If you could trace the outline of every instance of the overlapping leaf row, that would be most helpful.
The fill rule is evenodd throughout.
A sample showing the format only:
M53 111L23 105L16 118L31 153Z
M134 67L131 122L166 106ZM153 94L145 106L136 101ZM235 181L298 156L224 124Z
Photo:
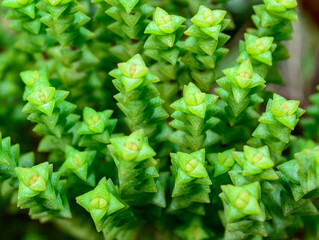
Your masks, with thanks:
M81 116L72 113L77 106L65 100L68 94L68 91L57 90L50 84L47 73L44 69L40 71L26 71L21 73L21 77L26 85L24 97L28 102L23 109L24 112L29 113L28 119L38 124L34 127L34 131L41 136L44 136L40 142L38 149L41 152L50 152L48 161L61 164L61 159L66 159L59 171L62 175L68 177L72 171L82 183L95 186L95 174L91 166L95 157L100 160L110 155L105 146L109 143L109 139L113 132L117 123L117 119L109 119L113 112L112 110L107 110L100 112L96 112L93 108L86 107L83 112L83 122L79 121ZM71 146L79 148L85 148L85 151L79 151Z
M146 26L149 20L147 20L152 14L154 10L150 5L146 4L149 0L105 0L111 6L106 10L106 14L113 18L116 21L107 26L108 29L120 37L120 39L114 39L117 41L113 41L115 45L109 48L110 53L117 58L123 61L127 61L128 59L141 52L145 41L144 32Z
M299 107L299 101L293 100L287 100L279 95L278 94L274 94L272 99L269 100L266 107L266 110L259 119L259 124L252 134L253 138L252 138L247 142L252 146L257 146L268 145L270 148L272 156L277 164L284 160L281 156L283 151L286 149L294 138L291 134L298 122L300 117L304 114L305 111Z
M47 13L40 19L47 27L46 31L56 39L57 39L61 46L75 46L82 45L84 41L91 37L92 37L92 33L87 29L83 25L87 23L90 19L87 15L81 12L82 6L78 1L74 0L59 0L55 1L51 0L41 0L36 6L44 12Z
M138 221L131 222L132 220L127 213L122 213L121 217L126 219L122 220L121 223L129 226L131 234L138 233L136 228L144 227L151 222L155 221L154 216L159 217L162 213L162 209L166 207L166 199L165 194L168 176L168 173L163 172L160 177L158 172L159 164L159 160L153 158L156 154L153 149L149 146L148 140L145 136L143 130L139 130L132 133L128 136L112 138L110 139L111 143L108 147L110 151L117 168L120 196L123 201L130 206L131 211L133 210L135 216L144 216L144 218L138 218ZM102 231L108 236L108 232L113 228L110 227ZM116 225L118 221L114 219L111 223ZM115 236L119 237L121 233L116 233Z
M10 8L7 13L6 16L7 19L14 20L11 25L12 28L21 33L16 41L15 45L18 49L32 53L40 52L45 50L49 42L45 32L44 27L40 20L44 13L37 9L35 5L40 1L38 0L5 0L1 2L3 6Z
M225 214L226 228L225 239L232 239L236 236L239 239L246 239L249 235L274 236L287 237L286 227L299 227L300 219L299 215L317 213L317 209L310 200L300 199L306 193L299 193L299 198L294 197L289 188L287 177L287 173L282 174L273 170L273 167L286 160L281 155L283 150L286 149L291 138L291 132L297 124L299 117L305 112L297 106L299 106L299 101L287 100L274 93L274 99L269 101L267 107L266 112L260 117L259 121L261 122L253 134L254 138L248 141L251 146L244 146L244 152L236 152L231 149L222 153L209 155L208 158L214 167L214 176L219 176L228 173L234 185L222 186L223 192L220 196L224 202L225 212L221 214L222 219ZM249 189L245 189L246 186L257 185L259 189L256 193L252 193ZM280 170L285 167L292 170L292 166L288 166L291 161L278 166ZM261 204L259 210L255 207L249 208L253 202ZM292 172L295 174L299 170L295 168ZM300 155L304 153L298 153L296 157ZM251 199L253 195L255 200ZM241 191L238 187L242 187Z
M155 153L145 136L152 136L152 143L157 144L172 134L162 120L168 117L162 106L162 101L154 85L159 80L148 69L140 56L136 55L127 62L119 64L119 68L109 73L116 78L113 82L120 93L115 96L121 109L127 117L127 122L132 131L143 128L146 132L139 130L128 136L111 136L118 120L110 118L112 110L99 111L86 107L83 112L83 122L79 122L80 117L72 113L76 106L64 100L69 92L54 89L49 81L47 71L27 71L20 74L26 86L24 99L29 101L23 110L30 114L28 118L37 124L34 130L44 136L39 147L40 151L54 152L58 149L65 152L65 160L58 172L53 172L53 166L47 162L34 166L34 156L30 153L19 158L18 146L11 146L9 137L0 141L0 176L3 191L15 191L19 183L18 207L30 209L31 218L47 221L54 217L70 218L71 214L64 190L65 182L60 177L67 178L68 183L80 182L90 186L95 186L94 158L98 155L105 157L107 143L117 168L119 188L104 177L93 190L77 197L77 202L90 213L98 230L103 232L105 239L124 238L136 238L139 228L144 227L140 217L152 214L158 216L166 205L165 192L168 173L158 173L159 161L154 159ZM171 124L177 131L169 138L185 152L171 153L172 167L171 189L172 197L167 213L186 218L188 223L176 228L175 233L183 239L199 239L212 238L213 234L205 225L200 215L205 215L205 203L215 202L210 208L218 209L217 194L221 187L220 197L224 206L224 211L219 211L219 216L226 229L225 239L237 239L288 238L287 227L298 228L302 223L300 215L318 213L310 198L318 197L319 175L318 167L319 152L318 148L304 150L295 155L295 159L286 162L282 154L293 138L291 134L303 112L298 101L288 101L277 94L268 102L266 111L259 119L260 123L242 152L233 148L217 154L210 152L207 156L210 166L205 163L205 151L221 138L210 129L220 121L213 116L217 113L216 96L203 93L191 82L184 90L184 96L171 105L175 110ZM262 101L258 94L264 87L265 77L270 66L285 56L284 49L276 45L278 41L289 38L291 33L290 22L284 19L294 20L296 0L264 0L265 4L255 7L256 14L253 18L258 28L245 35L245 43L241 43L239 66L224 70L225 77L217 80L221 88L216 90L222 99L218 106L221 110L220 116L224 125L219 125L222 132L227 132L228 138L222 135L223 143L230 143L233 138L240 139L241 145L246 139L242 126L245 121L257 118L258 114L253 107ZM75 33L81 43L81 28L76 27L76 22L86 22L85 17L75 16L80 7L76 2L68 0L56 1L44 0L37 5L49 14L43 21L52 20L49 31L57 33L62 25L68 28L58 36L72 47L71 39ZM128 18L138 22L144 1L112 0L106 1L115 7L108 10L121 21L113 24L128 35L141 31L136 25L126 28ZM202 34L215 28L223 28L218 15L224 17L221 11L213 12L202 7L194 18L193 33ZM168 39L182 21L177 22L164 11L158 10L152 24L162 31L175 29L172 33L161 35ZM65 50L66 61L73 63L79 60L77 49ZM63 46L52 49L60 51L55 57L61 57ZM202 81L200 87L207 86L212 82ZM207 54L206 60L215 61L212 55ZM211 25L197 26L195 21ZM59 159L57 154L48 160ZM213 184L214 194L209 195ZM16 4L15 0L9 0L10 4ZM199 63L195 53L191 55ZM231 132L226 124L233 126ZM59 15L55 6L63 13ZM74 147L86 148L80 151ZM316 112L310 111L315 118ZM238 131L232 131L239 125Z
M272 64L272 60L273 52L276 48L276 44L273 44L273 37L262 37L260 38L251 34L245 34L245 42L241 41L239 46L240 50L240 54L237 60L240 65L241 66L223 70L226 77L219 79L216 81L220 87L215 90L223 100L218 103L221 110L219 116L223 121L221 122L219 130L222 135L228 127L229 124L233 129L232 134L226 136L222 136L224 143L231 143L235 139L243 139L242 143L248 140L251 135L251 129L255 127L255 120L258 119L259 115L256 108L263 100L259 95L260 95L265 86L265 79L268 69Z
M131 206L143 206L147 204L151 204L163 208L166 206L165 191L163 184L158 180L158 162L160 161L153 158L156 154L153 149L149 145L148 140L145 136L143 130L138 130L127 136L110 139L111 143L108 147L117 166L118 172L119 185L122 199Z
M116 94L114 97L118 102L118 106L126 116L126 122L131 131L134 131L140 129L144 129L146 135L152 138L152 143L160 142L166 140L171 132L171 130L163 120L169 116L162 106L164 101L160 98L159 93L153 83L159 82L159 78L149 71L140 55L138 54L126 62L118 64L118 68L108 73L114 78L113 83L114 85L120 93Z
M79 97L83 96L83 89L81 89L86 83L87 79L95 78L95 76L89 73L90 69L98 64L99 60L85 44L88 40L93 38L94 34L84 26L91 18L81 11L83 7L77 0L60 0L56 1L48 0L41 0L36 6L45 13L41 20L47 27L46 32L55 38L59 42L59 46L52 47L48 50L48 54L61 64L57 66L56 71L63 84L68 86L72 92L74 97Z
M308 152L314 153L312 149L296 154L303 163L310 162L302 166L303 172L299 170L298 165L295 160L290 161L278 166L281 172L274 171L275 162L270 157L269 150L267 146L256 148L245 146L243 152L237 152L232 150L221 153L216 156L209 156L210 161L214 167L214 176L218 177L228 172L229 175L234 185L229 184L221 186L222 192L219 196L221 197L225 210L220 212L220 216L226 227L225 239L246 239L253 236L257 239L264 237L286 238L288 235L286 228L297 228L302 225L300 215L312 214L316 214L318 211L310 199L302 199L300 198L310 192L309 197L315 197L317 193L317 189L316 185L312 185L312 189L302 191L298 181L298 176L302 179L308 174L306 169L315 169L315 161L314 154L308 154ZM301 184L309 184L309 178ZM290 189L296 189L292 191L295 195L293 196ZM313 177L312 183L317 182Z
M227 11L219 10L212 10L204 6L200 6L198 12L191 20L193 24L184 33L189 37L184 41L179 43L181 48L186 49L186 54L182 57L182 61L190 68L191 72L190 71L191 76L201 89L207 92L209 92L216 79L216 72L213 70L228 52L228 49L222 47L231 37L221 32L226 29L230 22L230 19L224 19Z
M245 36L245 41L240 41L239 48L240 54L236 61L241 64L250 59L253 71L268 82L276 83L281 77L274 65L279 61L286 59L288 55L285 48L278 42L285 39L278 38L277 34L281 35L281 30L277 27L282 26L278 21L271 31L261 31L262 27L267 27L272 26L265 20L255 21L257 29L249 29ZM247 140L251 133L251 128L255 127L253 121L246 121L244 127L239 120L246 118L254 120L260 116L254 111L254 107L263 101L259 96L264 85L257 88L256 94L248 95L244 102L238 97L246 92L242 89L247 87L243 85L238 87L235 80L230 84L225 84L225 78L220 79L217 82L222 89L218 89L217 92L223 100L219 103L221 108L221 114L220 118L224 120L220 125L220 129L226 130L227 126L227 122L231 125L238 124L233 128L234 130L230 137L224 136L222 137L225 143L229 142L233 139L238 139L239 133L244 133L244 139ZM253 16L253 20L274 17L275 19L277 15L284 16L278 19L286 19L284 25L292 25L290 20L297 21L297 17L285 17L286 11L289 16L291 15L295 16L296 1L292 0L286 1L277 1L273 0L269 1L265 1L265 5L257 5L257 9L263 9L262 13L258 10L258 14ZM246 73L240 72L237 77L237 81L249 82L245 76L249 78L249 72ZM278 7L282 5L282 9L270 14L269 11L273 11L272 4L274 4ZM292 27L288 31L283 34L290 37L292 31ZM235 97L236 89L236 88L242 92L239 96ZM233 94L235 99L232 99L231 91ZM223 73L229 78L225 72ZM262 35L259 31L263 32ZM283 9L285 9L283 14ZM233 73L233 78L235 77Z
M174 101L179 90L179 85L177 81L177 73L180 66L179 60L180 54L180 49L176 44L182 36L186 26L181 25L186 19L182 17L174 15L170 15L164 10L160 8L156 8L153 15L153 20L147 26L144 33L151 34L147 39L144 45L144 54L152 59L156 61L150 68L151 71L158 76L162 80L156 86L159 91L161 96L165 101L165 107L167 111L170 111L169 105Z
M221 187L221 191L219 195L223 203L224 211L219 210L219 215L226 229L225 234L225 239L246 239L253 235L257 239L263 239L259 236L267 236L265 221L271 218L262 201L262 188L259 182L268 181L273 181L279 179L276 173L273 169L274 163L270 157L269 150L267 146L255 148L245 145L243 151L235 151L235 149L230 149L223 152L208 154L207 158L213 167L212 175L214 180L214 187L217 195Z
M174 102L171 106L175 110L172 116L174 120L170 122L170 126L178 130L169 136L169 140L179 146L182 151L188 152L197 151L203 148L207 148L218 142L220 139L219 135L214 132L210 129L220 121L216 118L214 116L218 110L215 105L218 98L216 95L202 93L193 83L189 83L189 85L184 87L183 96L182 98Z
M289 55L285 47L280 41L287 40L291 40L292 38L293 29L291 21L298 22L298 16L295 9L297 5L297 0L264 0L264 4L256 5L253 7L256 14L251 17L257 29L248 29L248 33L250 33L259 37L274 37L274 42L277 46L273 53L273 65L269 69L267 79L266 77L267 82L279 83L283 82L277 69L275 66L277 62L289 58Z
M297 4L297 0L285 0L281 1L273 0L264 0L264 4L256 5L253 7L256 14L252 16L253 22L257 28L251 28L246 31L248 32L245 36L245 42L241 41L239 46L240 50L240 55L236 61L241 62L249 58L250 58L256 72L266 79L268 83L281 83L282 81L280 74L275 66L277 62L287 59L290 56L281 41L293 39L292 38L293 29L291 21L298 21L298 16L295 10Z
M243 238L248 235L276 236L279 232L283 236L287 235L285 228L292 226L294 222L297 223L300 218L293 215L306 214L312 214L318 211L310 201L302 199L302 203L295 201L290 192L285 190L281 184L279 184L278 179L281 175L273 170L273 167L286 160L281 156L284 149L286 149L291 139L291 132L298 122L298 118L302 115L304 111L298 107L300 101L287 100L274 93L274 99L269 101L267 107L266 112L259 118L260 124L253 133L254 138L249 140L248 144L254 147L244 146L244 153L238 152L232 152L234 158L223 158L216 160L216 171L222 173L228 170L232 181L236 186L240 186L253 183L257 181L261 182L262 201L270 215L263 218L262 222L272 219L272 221L267 221L266 225L262 224L258 234L254 229L247 229L240 224L233 228L226 228L226 237L228 231L231 236L241 230ZM238 205L240 210L242 208ZM265 227L267 225L267 232Z
M229 144L238 142L242 144L245 140L248 140L251 135L251 129L255 126L250 122L259 118L259 113L256 111L255 106L264 100L257 94L265 88L265 81L259 74L255 72L250 60L249 59L242 62L239 66L222 70L226 77L218 79L217 84L221 87L215 89L221 99L217 104L221 110L218 115L222 120L216 129L222 136L222 144ZM232 131L225 134L225 132L231 125Z
M205 209L203 203L210 203L210 199L209 194L211 191L210 186L212 183L209 176L206 168L207 168L205 157L205 149L200 150L190 154L179 152L176 154L171 152L171 160L172 164L171 169L174 180L174 183L172 191L172 200L169 206L168 211L173 214L180 213L184 211L195 214L201 215L205 215Z
M298 227L300 222L300 218L293 215L306 214L313 214L317 212L316 208L309 200L295 201L290 191L286 191L281 184L277 181L279 173L275 173L272 167L286 160L282 156L282 151L286 149L292 138L291 131L295 128L299 118L304 112L299 106L299 101L288 101L275 93L273 100L269 100L266 111L259 119L260 124L252 134L254 138L249 140L248 144L254 147L256 152L254 157L248 150L254 149L247 146L244 149L244 153L233 152L233 156L229 157L227 151L210 162L215 163L215 174L219 175L228 171L232 181L235 187L230 185L228 188L232 190L233 194L227 194L227 188L222 187L223 191L221 195L225 208L226 222L227 222L225 239L231 239L235 237L238 239L245 239L250 235L273 236L277 236L287 237L286 227ZM240 42L240 55L237 60L242 66L245 61L251 61L253 70L263 78L267 75L269 68L277 61L284 59L286 55L283 48L279 47L273 43L275 37L264 37L268 35L257 36L250 34L245 34L245 42ZM249 184L258 184L254 181L260 181L261 185L262 198L255 193L255 200L260 201L260 198L268 211L265 212L262 207L258 213L248 210L247 207L252 205L251 196L252 192L245 189L240 193L238 186L244 188ZM238 220L233 223L233 219L229 218L229 214L233 217L238 216ZM269 146L270 153L265 154L265 145ZM230 87L225 84L220 87L229 91ZM287 4L287 1L275 1L281 4ZM240 74L237 75L237 83L241 78ZM262 213L262 218L254 219L257 217ZM264 221L272 218L272 221ZM243 78L247 74L242 74ZM237 94L237 99L241 95ZM263 182L265 178L268 182ZM254 211L259 208L254 207ZM256 32L249 32L256 34ZM235 212L234 207L237 208Z
M68 204L67 199L63 192L67 180L68 184L79 183L95 186L95 171L92 165L97 151L90 150L90 143L93 143L94 149L101 149L102 143L104 148L109 139L109 134L108 130L113 131L117 121L110 120L110 125L107 124L112 111L108 110L101 113L96 112L90 108L85 109L84 114L84 123L78 122L81 117L72 113L76 106L64 100L68 96L68 92L56 89L50 84L46 70L38 71L26 71L21 73L21 77L26 85L24 99L28 101L23 110L29 114L28 120L37 123L34 129L38 134L46 136L41 141L39 145L39 151L50 152L49 161L59 164L61 159L65 159L58 172L52 172L52 166L47 163L34 166L34 168L23 168L17 170L20 186L22 193L27 195L18 198L18 205L22 208L30 208L30 213L33 218L38 218L42 221L50 220L51 216L64 217L71 217ZM89 148L89 151L80 151L68 145L69 144L74 146L78 145ZM24 187L30 187L35 181L35 187L31 188L32 192ZM60 176L66 179L60 181ZM103 158L106 154L102 154Z
M49 80L47 70L43 69L39 71L26 71L21 73L20 75L23 81L26 85L23 97L27 102L23 109L24 112L29 114L28 119L32 122L36 123L36 125L33 129L34 132L43 137L38 147L39 152L51 152L50 161L59 161L61 151L64 152L65 146L67 144L75 144L76 142L72 134L68 134L68 132L79 120L80 116L72 113L76 107L75 105L65 100L69 93L68 91L58 90L52 86Z

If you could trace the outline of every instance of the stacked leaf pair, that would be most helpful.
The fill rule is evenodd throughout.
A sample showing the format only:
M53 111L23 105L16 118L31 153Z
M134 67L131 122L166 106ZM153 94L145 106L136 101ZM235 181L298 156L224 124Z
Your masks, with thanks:
M275 165L274 161L271 158L268 146L264 146L259 148L255 148L245 145L243 152L235 151L232 153L238 165L240 166L241 170L239 170L241 175L249 179L256 180L260 180L258 181L264 180L273 181L279 178L274 169L273 168Z
M299 107L299 101L293 100L287 100L279 95L274 93L273 97L273 101L271 98L267 103L266 112L262 114L258 121L260 122L258 126L253 133L253 138L249 140L249 145L259 147L267 144L270 148L271 152L278 156L281 156L283 150L287 148L289 143L292 139L291 132L295 127L299 121L299 117L303 115L305 111ZM278 159L274 160L277 161Z
M153 16L153 20L149 23L144 32L147 34L151 34L146 41L144 46L146 49L145 54L155 60L162 63L161 65L162 67L165 62L169 62L172 66L176 64L178 60L180 50L175 44L180 38L183 33L184 28L182 25L186 19L182 17L174 15L170 15L164 10L160 8L156 8Z
M256 5L254 7L255 15L252 16L252 19L257 28L258 29L249 29L249 33L250 32L258 36L273 36L276 41L288 40L292 39L293 28L291 22L292 21L298 22L298 15L295 9L297 6L297 0L264 0L264 4Z
M207 167L205 157L205 149L203 149L189 154L181 152L176 153L171 153L171 160L172 164L171 169L174 180L174 184L172 192L172 201L170 204L168 211L174 213L187 210L186 211L197 214L201 215L205 215L205 209L203 203L210 203L209 193L211 192L210 187L212 183L209 176L207 171Z
M276 47L272 47L271 50L273 54L272 58L268 57L264 53L260 56L258 60L268 65L268 66L275 65L279 61L288 59L289 55L285 47L280 41L288 40L292 39L293 27L291 21L298 22L298 15L295 9L297 6L297 0L264 0L264 4L256 5L254 7L255 15L252 16L252 19L257 29L248 29L248 33L253 35L255 38L258 37L264 41L264 42L272 40ZM275 67L268 67L269 72L267 78L267 82L279 83L283 82L282 81L280 74ZM245 47L243 43L240 44L242 50ZM266 70L261 70L260 75L263 72L267 74ZM256 46L260 48L258 45L263 46L258 43ZM266 75L261 75L265 78L266 78ZM266 44L263 45L266 47Z
M183 93L183 97L172 104L171 107L175 110L172 116L174 120L170 122L171 126L178 130L169 136L169 140L179 146L184 152L196 151L211 146L220 140L219 136L210 129L220 121L216 118L214 116L219 109L214 105L218 99L217 95L202 93L198 87L192 83L189 83L189 85L184 87Z
M267 75L269 68L274 64L274 60L278 61L280 59L273 59L273 54L277 47L277 44L273 44L275 38L266 36L262 37L257 36L252 34L246 33L245 36L245 41L240 41L239 45L239 49L240 53L237 59L237 62L241 63L246 60L250 59L255 71L262 77L265 78Z
M259 114L253 108L264 100L257 94L265 88L265 81L259 74L255 72L250 60L248 59L241 63L239 66L230 68L223 70L225 77L218 79L217 82L220 88L214 89L223 100L218 103L221 110L218 116L223 120L220 125L219 131L223 136L223 142L228 143L234 139L237 139L236 134L247 139L251 136L247 127L250 121L258 118ZM232 126L237 125L237 128L233 127L233 132L230 134L223 134L228 127L228 124Z
M32 219L38 219L42 222L48 221L52 218L71 218L71 214L67 197L64 192L65 180L60 180L60 174L53 171L53 166L46 162L29 168L17 167L15 170L19 180L18 203L18 207L23 209L30 208L29 213Z
M231 148L233 149L229 149L222 152L214 153L208 153L207 155L207 159L211 166L213 166L213 172L212 170L213 176L215 178L224 174L228 174L228 173L233 167L236 162L234 157L233 154L234 150L235 152L235 148Z
M182 17L174 15L170 15L164 10L158 7L157 7L153 15L153 20L149 23L144 32L147 34L151 34L146 41L144 45L145 50L144 54L156 61L150 68L152 72L156 74L161 79L161 83L157 84L157 88L167 104L171 103L179 90L179 84L176 82L168 82L177 79L177 71L179 67L180 48L176 45L183 33L186 27L182 25L186 19Z
M159 82L159 78L149 71L144 62L141 56L138 54L126 62L120 63L118 64L118 68L108 73L114 78L113 83L119 92L121 92L113 97L118 101L117 105L126 116L127 125L131 128L131 132L143 128L147 136L154 136L159 127L163 127L159 135L158 133L160 139L165 139L171 130L167 128L162 120L166 119L169 116L162 106L164 101L160 98L159 93L153 83Z
M117 119L112 119L110 118L114 110L106 110L99 112L95 111L94 109L89 107L85 107L83 111L83 122L80 122L76 130L76 135L80 136L79 142L79 146L88 148L89 149L97 150L101 152L106 153L105 145L109 143L109 140L115 128L117 123Z
M225 19L226 11L222 10L213 10L201 5L198 12L191 20L193 24L185 31L185 35L189 36L184 42L180 42L180 46L188 52L182 57L182 61L190 67L192 77L202 90L209 91L215 80L215 73L213 70L216 66L224 57L228 53L228 49L222 47L229 39L231 37L221 32L226 29L231 20Z
M68 145L67 145L65 149L65 160L62 166L60 167L59 172L63 176L65 176L72 177L71 172L78 178L84 182L85 183L91 186L95 186L95 172L90 168L92 164L95 157L96 153L95 151L80 151Z
M108 147L117 167L119 183L121 194L121 198L127 203L132 206L142 206L148 204L153 204L162 208L166 206L165 197L165 190L161 182L156 179L159 176L158 171L158 160L153 158L156 154L153 149L149 145L148 140L145 136L143 130L138 130L128 136L113 138L109 139L111 143Z
M255 237L253 239L260 239L267 236L267 232L265 222L265 220L269 219L269 216L261 200L261 188L259 182L254 182L252 183L245 184L238 186L230 185L226 185L222 186L222 193L219 195L223 203L224 209L224 213L219 214L223 220L224 219L226 229L225 234L225 239L250 239L250 237Z
M33 53L40 52L46 49L47 43L47 38L42 24L40 19L44 14L43 12L37 9L35 5L40 1L38 0L5 0L1 2L3 6L10 8L6 14L6 18L9 19L14 20L11 26L14 29L19 32L23 32L15 44L14 46L23 51L27 51Z
M143 33L148 22L147 18L151 16L154 10L150 5L146 4L149 0L105 0L111 7L106 10L106 14L113 18L116 21L107 26L108 29L116 34L121 37L122 40L117 41L118 44L110 47L109 51L115 56L120 59L124 61L128 60L131 57L140 52L143 47L144 43L144 37Z
M113 184L111 179L106 180L106 178L104 177L93 190L86 193L76 198L77 203L87 210L90 213L93 220L98 231L103 231L105 239L115 239L120 232L126 232L129 224L134 220L132 212L125 203L121 200L120 196L120 192L117 186Z
M253 148L246 145L242 151L233 151L236 149L230 149L218 154L210 154L208 157L210 162L213 163L215 177L228 173L234 185L230 184L221 186L222 191L219 195L224 205L224 212L220 212L220 217L226 229L225 234L225 239L248 239L253 236L257 239L267 236L265 221L271 218L262 201L262 191L264 191L262 183L266 180L273 181L279 179L273 168L274 163L270 157L269 148L265 146L258 148Z
M20 75L23 81L26 85L23 98L29 102L23 107L23 112L29 113L28 119L37 124L33 130L40 135L52 134L60 138L67 127L68 127L78 120L78 116L71 114L76 107L75 105L64 100L68 96L69 92L61 90L58 90L50 84L47 71L43 69L39 71L26 71L21 73Z

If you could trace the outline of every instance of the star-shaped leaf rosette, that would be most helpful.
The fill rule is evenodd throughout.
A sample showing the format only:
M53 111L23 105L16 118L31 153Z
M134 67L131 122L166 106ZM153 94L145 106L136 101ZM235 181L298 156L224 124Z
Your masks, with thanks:
M267 233L265 223L264 223L269 217L261 200L261 190L259 182L255 182L250 184L239 186L229 185L225 185L221 186L223 192L219 195L223 203L225 216L227 224L226 227L226 235L234 237L240 235L247 238L250 235L256 235L267 236ZM250 224L250 227L246 228L248 227L243 223Z
M65 100L69 93L69 92L62 90L58 90L50 84L47 69L42 69L38 71L27 71L20 73L21 79L26 85L23 98L29 102L24 107L22 111L25 113L29 113L28 119L33 122L38 123L33 130L41 135L52 134L58 138L61 138L64 133L79 120L77 115L71 114L77 106Z
M250 146L260 146L260 140L258 144L258 139L261 139L263 145L268 145L273 152L278 155L281 156L282 151L286 148L291 140L291 132L295 127L299 121L299 117L303 115L305 111L299 107L299 101L293 100L287 100L279 95L274 93L273 100L271 99L268 101L265 113L258 120L260 123L253 133L254 138L249 141Z
M48 195L51 199L55 198L53 190L53 188L50 182L48 182L49 178L50 170L52 175L52 166L47 163L43 163L33 167L29 169L30 168L19 168L21 167L16 168L16 172L18 176L20 182L18 199L22 199L31 198L41 194L44 196L44 192L47 191L46 195Z
M165 206L165 203L159 203L153 202L154 193L159 193L155 179L159 176L157 168L158 161L153 158L156 154L154 150L150 147L147 139L144 134L144 130L138 130L127 136L109 139L111 143L108 147L110 151L118 170L119 183L122 197L126 199L126 202L130 202L130 204L140 204L144 205L147 203L153 203L161 207ZM141 198L143 198L142 202L137 201Z
M186 19L176 15L169 15L166 11L161 8L157 7L153 14L153 20L149 23L144 32L146 34L150 34L144 45L145 50L143 54L155 60L155 63L150 66L150 70L158 76L161 80L156 86L161 96L165 101L164 106L167 111L171 111L169 106L176 98L176 96L180 88L179 84L177 80L180 63L179 61L181 49L178 46L178 42L182 36L186 27L182 25Z
M276 180L278 179L278 176L273 168L275 165L270 156L269 150L268 146L264 146L259 148L253 148L249 146L245 145L244 147L244 151L242 152L235 151L232 153L236 161L240 166L243 170L242 171L242 175L246 177L250 176L257 179Z
M40 219L40 221L47 221L54 217L70 218L71 216L68 200L64 192L65 181L59 179L61 174L52 172L53 166L46 162L37 165L30 168L16 167L15 170L19 180L18 201L18 207L23 208L30 208L29 214L35 219Z
M286 162L277 166L281 173L281 180L288 189L288 190L292 192L295 201L298 201L302 198L313 198L319 196L319 148L316 147L312 149L306 149L302 151L295 154L295 159Z
M255 114L252 114L252 110L251 106L253 106L263 101L258 95L258 92L265 88L265 80L258 74L254 70L250 60L248 59L241 63L239 66L223 70L225 77L221 78L216 81L220 87L215 90L218 93L222 100L226 102L227 104L224 114L228 115L223 117L226 118L227 117L231 125L233 125L242 119L245 114L245 119L255 117Z
M146 55L154 59L154 60L168 62L173 65L175 65L178 59L179 55L179 49L174 46L179 39L182 35L185 28L184 26L180 26L185 22L186 19L182 17L174 15L170 15L164 10L158 7L157 7L153 15L153 20L149 23L144 32L147 34L151 34L146 41L144 46L147 50L145 52Z
M273 53L276 49L277 45L273 43L274 39L273 37L259 37L252 34L245 33L245 42L241 41L239 46L240 50L240 54L237 60L240 63L245 60L249 59L253 62L251 63L255 66L258 66L264 64L269 67L273 65ZM259 70L261 71L260 75L264 76L266 71L264 70Z
M108 73L114 78L113 83L114 85L120 93L117 94L113 97L118 101L117 105L123 112L126 116L127 126L133 131L143 128L149 137L155 135L159 125L163 125L163 120L169 116L162 106L164 102L160 97L156 87L152 84L161 81L154 74L150 72L140 54L137 54L126 62L120 63L118 64L118 68ZM160 134L166 136L172 132L165 127L167 133L164 132Z
M207 159L210 164L214 167L214 177L217 177L226 173L231 170L234 165L237 162L232 154L235 150L235 148L233 148L222 152L216 153L211 153L207 154Z
M94 149L98 149L105 148L105 144L109 143L109 139L113 132L115 128L117 123L117 119L112 119L110 118L114 110L106 110L99 112L95 111L94 109L89 107L85 107L83 111L83 120L80 124L75 133L80 136L79 146L83 146L88 147Z
M95 186L95 174L94 172L89 170L90 165L91 166L97 152L93 151L80 151L68 145L65 148L65 160L63 164L59 170L59 172L63 175L69 176L69 172L73 172L77 177L91 186Z
M200 6L198 12L191 20L193 24L185 31L185 35L189 36L184 42L180 42L180 46L189 52L183 56L182 61L191 67L191 76L199 85L204 91L209 91L215 79L215 72L210 70L215 68L217 64L221 61L228 52L228 49L222 47L231 37L221 32L226 29L231 20L224 18L227 12L223 10L212 10L204 6ZM198 70L206 70L204 72Z
M188 86L184 86L183 97L171 104L171 107L176 111L171 116L175 119L169 124L176 129L178 130L171 135L170 134L169 140L177 144L184 149L190 149L194 151L201 149L201 148L210 146L219 141L219 136L210 129L218 123L219 119L215 118L214 116L218 110L214 104L215 104L218 98L216 95L203 93L197 86L190 82Z
M86 193L76 198L77 203L87 210L90 214L95 224L97 230L99 231L111 228L121 227L120 221L123 221L122 228L124 228L125 224L131 221L132 213L124 201L122 201L120 197L120 193L117 186L114 185L111 179L107 180L105 177L100 180L98 184L93 190Z
M209 197L211 181L206 168L207 168L205 158L205 149L203 149L189 154L181 152L176 153L171 153L171 158L172 166L171 170L175 181L173 190L172 195L173 199L168 210L174 212L178 210L185 209L191 212L194 212L198 214L202 214L204 210L202 203L209 203L210 201Z

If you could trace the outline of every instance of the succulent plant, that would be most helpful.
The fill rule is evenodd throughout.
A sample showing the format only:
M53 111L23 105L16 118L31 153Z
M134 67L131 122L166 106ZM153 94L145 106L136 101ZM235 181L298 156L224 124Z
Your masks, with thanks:
M255 28L248 28L239 44L239 56L231 55L224 63L220 64L229 51L225 45L235 33L235 22L226 10L233 2L225 0L178 0L96 0L88 1L66 0L4 0L0 12L0 187L1 200L0 205L3 227L6 233L13 229L20 236L7 238L21 238L19 225L10 225L7 230L6 218L13 214L11 203L29 211L30 218L53 223L54 231L61 230L74 239L155 239L217 239L234 240L291 239L306 231L316 231L317 219L302 216L318 214L319 181L318 114L317 94L310 98L313 105L303 111L298 100L289 100L275 93L271 99L265 88L270 83L280 84L282 80L276 64L290 55L281 41L292 39L292 21L297 21L296 0L264 0L262 4L255 4L252 18ZM300 121L305 133L295 138L293 134L302 115L307 112L309 116ZM11 26L15 31L8 31L3 13L9 21L13 19ZM24 239L39 238L27 234ZM55 238L62 238L59 234L54 232Z

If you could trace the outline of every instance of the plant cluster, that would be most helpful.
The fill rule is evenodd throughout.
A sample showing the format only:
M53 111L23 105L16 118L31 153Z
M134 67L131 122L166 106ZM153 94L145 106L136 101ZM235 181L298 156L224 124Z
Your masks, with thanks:
M211 1L103 0L82 1L78 0L2 0L3 11L16 33L3 28L5 24L0 23L0 99L7 103L0 107L5 124L0 135L0 178L1 194L22 209L28 209L30 217L45 222L50 221L59 226L68 223L69 229L63 229L75 238L84 239L102 238L95 232L102 232L105 240L155 239L187 239L191 240L212 239L238 240L288 239L303 227L304 215L318 215L316 199L319 195L319 148L315 146L319 135L319 94L310 97L313 105L305 110L299 107L300 101L286 99L274 92L271 98L264 88L269 84L282 84L276 63L288 58L288 53L281 41L292 39L292 21L298 21L296 0L263 0L262 4L254 5L252 18L255 28L249 28L239 43L239 54L231 67L224 68L222 61L229 51L225 46L234 27L232 17L225 9L228 0ZM11 145L10 137L2 138L3 134L15 136L12 125L30 126L25 119L31 122L33 132L20 132L21 148L33 150L20 153L19 144ZM310 116L301 120L305 135L298 137L291 135L305 112Z

